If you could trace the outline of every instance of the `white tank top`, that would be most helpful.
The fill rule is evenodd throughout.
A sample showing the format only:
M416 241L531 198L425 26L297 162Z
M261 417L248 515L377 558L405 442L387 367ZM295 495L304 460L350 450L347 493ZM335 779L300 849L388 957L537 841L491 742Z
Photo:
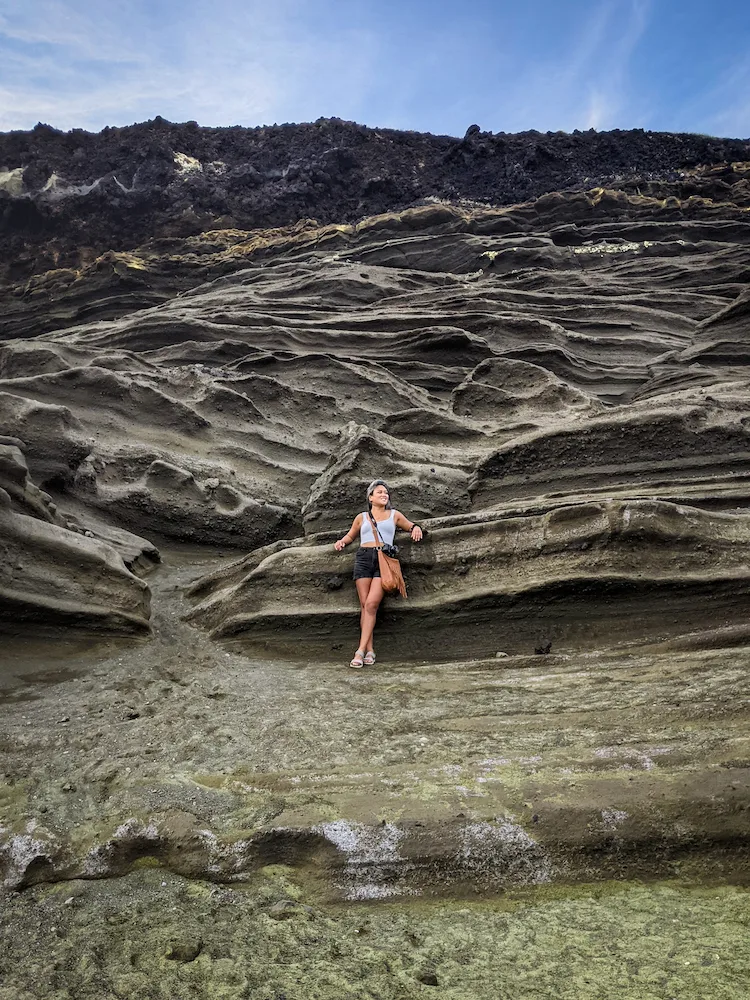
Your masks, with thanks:
M382 543L392 545L394 539L396 527L394 515L395 511L391 510L389 518L381 521L377 522L377 529ZM372 526L368 512L362 512L362 525L360 531L360 544L376 542Z

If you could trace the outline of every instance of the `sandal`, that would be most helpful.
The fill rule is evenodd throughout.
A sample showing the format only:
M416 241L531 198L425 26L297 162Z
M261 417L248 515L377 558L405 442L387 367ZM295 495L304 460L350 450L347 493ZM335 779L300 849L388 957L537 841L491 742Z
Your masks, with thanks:
M349 664L350 668L361 669L364 664L364 655L365 655L363 650L358 649Z
M375 664L376 660L376 656L375 651L371 650L365 653L364 658L364 665L371 666Z

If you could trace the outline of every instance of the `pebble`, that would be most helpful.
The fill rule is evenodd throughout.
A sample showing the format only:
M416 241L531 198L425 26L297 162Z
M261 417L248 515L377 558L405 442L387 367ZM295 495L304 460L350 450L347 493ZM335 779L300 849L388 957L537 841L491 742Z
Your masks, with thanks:
M194 937L190 935L186 935L172 941L166 950L165 957L170 960L186 963L194 961L198 956L202 950L203 942L200 937Z
M288 899L284 899L278 901L272 905L268 911L268 916L276 920L282 920L291 918L299 915L312 916L314 912L311 907L296 902Z

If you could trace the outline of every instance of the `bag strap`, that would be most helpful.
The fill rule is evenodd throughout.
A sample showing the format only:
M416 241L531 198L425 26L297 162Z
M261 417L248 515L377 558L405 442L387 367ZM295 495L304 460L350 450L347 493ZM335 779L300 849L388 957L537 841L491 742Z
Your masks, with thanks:
M377 540L382 548L383 542L382 544L382 539L377 528L377 523L370 512L368 512L368 516L372 524L374 533L377 537Z

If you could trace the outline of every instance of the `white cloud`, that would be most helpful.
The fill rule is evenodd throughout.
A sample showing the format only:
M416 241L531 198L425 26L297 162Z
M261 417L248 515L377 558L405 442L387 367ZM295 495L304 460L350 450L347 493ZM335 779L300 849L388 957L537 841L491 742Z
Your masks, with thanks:
M120 0L108 0L107 4L98 5L93 16L84 4L59 0L36 0L22 4L11 0L0 0L0 37L31 46L48 46L71 58L105 62L138 61L142 58L142 44L138 45L129 24L128 6Z
M606 128L608 123L613 119L616 108L608 99L605 95L596 89L590 92L589 102L585 117L585 127L600 130Z
M657 127L740 135L750 134L750 57L728 66L714 88L675 111L661 104L656 73L653 79L634 78L634 57L658 9L654 0L590 0L587 17L577 22L561 17L555 23L568 24L566 38L550 38L540 14L546 4L531 4L531 13L504 21L500 2L485 26L479 9L414 26L415 17L386 22L371 0L111 0L0 0L0 130L31 127L40 119L62 129L123 125L160 115L175 121L194 119L205 125L255 124L307 120L334 115L371 124L461 134L472 121L493 130ZM522 25L515 36L503 27Z
M157 6L138 0L93 6L83 0L37 0L25 13L15 4L0 0L0 130L30 127L39 119L60 128L83 127L93 129L141 120L160 114L174 120L195 119L206 125L252 124L339 113L337 104L356 109L368 83L372 41L365 33L344 27L333 39L305 30L301 14L304 0L218 0L213 6L199 0L175 8L176 18L160 23Z
M690 102L681 112L681 120L689 120L693 122L691 130L714 135L743 138L750 137L750 56L741 56L727 66L715 85L698 101Z
M561 40L557 48L562 53L554 59L528 58L526 52L513 77L512 85L503 95L503 119L490 127L511 131L533 128L541 130L629 127L637 126L638 111L629 80L630 66L634 52L648 25L651 0L600 0L591 10L589 20L583 21L574 40Z
M623 7L610 4L609 36L606 44L595 55L595 82L591 84L589 119L596 117L598 123L587 126L599 129L615 127L622 116L632 111L629 74L633 54L647 27L650 7L648 0L631 0L625 21L616 15Z

